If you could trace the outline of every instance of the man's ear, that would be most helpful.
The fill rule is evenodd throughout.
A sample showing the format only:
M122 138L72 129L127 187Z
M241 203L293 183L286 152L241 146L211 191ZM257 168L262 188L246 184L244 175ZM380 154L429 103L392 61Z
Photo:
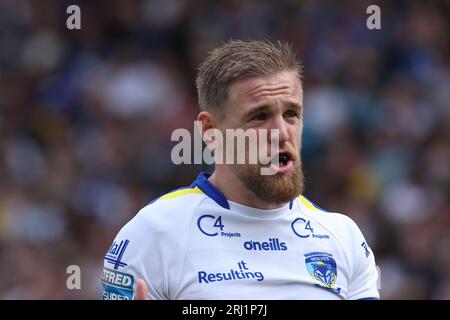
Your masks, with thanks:
M210 133L214 130L209 130L212 129L217 129L217 122L215 116L210 112L206 111L202 111L198 114L197 119L197 123L198 129L202 137L202 138L206 145L208 145L212 143L211 134L205 134L205 132Z

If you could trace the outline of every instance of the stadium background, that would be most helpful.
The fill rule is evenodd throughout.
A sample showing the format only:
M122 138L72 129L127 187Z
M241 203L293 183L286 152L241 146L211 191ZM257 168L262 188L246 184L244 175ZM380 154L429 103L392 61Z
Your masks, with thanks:
M386 299L450 299L450 37L450 1L239 1L173 0L125 1L46 1L0 0L0 299L99 299L103 255L120 227L150 200L172 189L189 184L203 167L194 165L176 166L170 163L171 131L181 127L192 128L197 109L194 83L196 67L210 49L230 38L257 38L284 39L293 43L304 65L305 119L303 154L307 197L326 209L346 213L359 224L374 251L381 270L382 297ZM81 8L82 31L69 31L66 27L66 7L77 3ZM366 27L366 7L371 4L380 5L382 30L369 31ZM67 290L66 285L66 267L73 264L81 266L81 290Z

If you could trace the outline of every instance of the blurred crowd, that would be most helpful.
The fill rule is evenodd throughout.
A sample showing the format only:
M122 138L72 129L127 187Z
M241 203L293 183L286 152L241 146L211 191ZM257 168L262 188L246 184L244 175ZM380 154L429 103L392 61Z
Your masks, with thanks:
M381 271L381 294L383 299L450 299L450 36L450 1L310 1L164 0L52 1L0 0L0 299L100 299L101 293L100 278L104 255L119 229L152 199L175 188L190 184L200 170L209 169L200 165L173 165L170 160L172 131L177 128L192 129L198 106L194 83L197 66L211 49L231 38L262 38L287 40L293 44L304 67L305 114L302 154L306 179L305 195L326 210L346 213L358 223L374 252ZM75 3L81 7L81 30L68 30L66 7ZM368 30L366 7L377 3L381 9L381 30ZM68 265L78 265L81 269L81 290L67 290Z

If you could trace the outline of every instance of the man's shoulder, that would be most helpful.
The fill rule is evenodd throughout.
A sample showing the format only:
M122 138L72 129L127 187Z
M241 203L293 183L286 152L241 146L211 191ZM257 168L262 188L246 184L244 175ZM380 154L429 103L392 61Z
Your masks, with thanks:
M105 266L110 268L112 264L115 269L120 266L123 267L134 265L137 269L136 261L148 261L148 255L153 255L162 259L162 254L174 254L174 250L182 248L182 244L189 230L189 222L196 209L204 197L202 192L196 187L189 187L175 190L159 197L140 210L137 214L120 229L105 257Z
M302 212L307 215L312 219L316 221L326 228L335 233L343 234L347 234L359 231L358 227L354 220L347 215L342 213L330 211L324 209L320 207L310 200L303 195L299 195L297 199L300 206Z
M189 219L189 216L193 214L198 206L205 198L205 194L197 187L187 187L174 190L159 197L153 200L140 210L123 228L128 230L137 232L140 230L144 231L165 232L168 228L172 229L178 226L182 226L185 219Z
M177 189L167 193L149 202L146 206L141 209L142 212L146 212L150 213L173 209L173 208L177 208L188 209L187 204L194 204L204 199L206 196L202 190L197 186L190 186Z

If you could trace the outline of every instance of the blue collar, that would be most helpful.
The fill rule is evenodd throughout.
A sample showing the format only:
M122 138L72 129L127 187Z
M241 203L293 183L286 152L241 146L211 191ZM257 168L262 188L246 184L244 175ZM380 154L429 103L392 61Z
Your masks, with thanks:
M228 201L223 193L211 183L210 183L208 179L211 175L211 173L201 172L191 186L192 187L198 186L205 194L211 198L218 204L222 207L226 209L230 209ZM293 203L293 199L289 204L289 209L292 209Z
M211 175L210 173L202 172L198 175L198 177L197 178L192 185L192 186L196 186L200 188L205 194L211 198L218 204L222 207L226 209L230 209L229 204L224 194L217 188L212 184L210 183L208 179Z

